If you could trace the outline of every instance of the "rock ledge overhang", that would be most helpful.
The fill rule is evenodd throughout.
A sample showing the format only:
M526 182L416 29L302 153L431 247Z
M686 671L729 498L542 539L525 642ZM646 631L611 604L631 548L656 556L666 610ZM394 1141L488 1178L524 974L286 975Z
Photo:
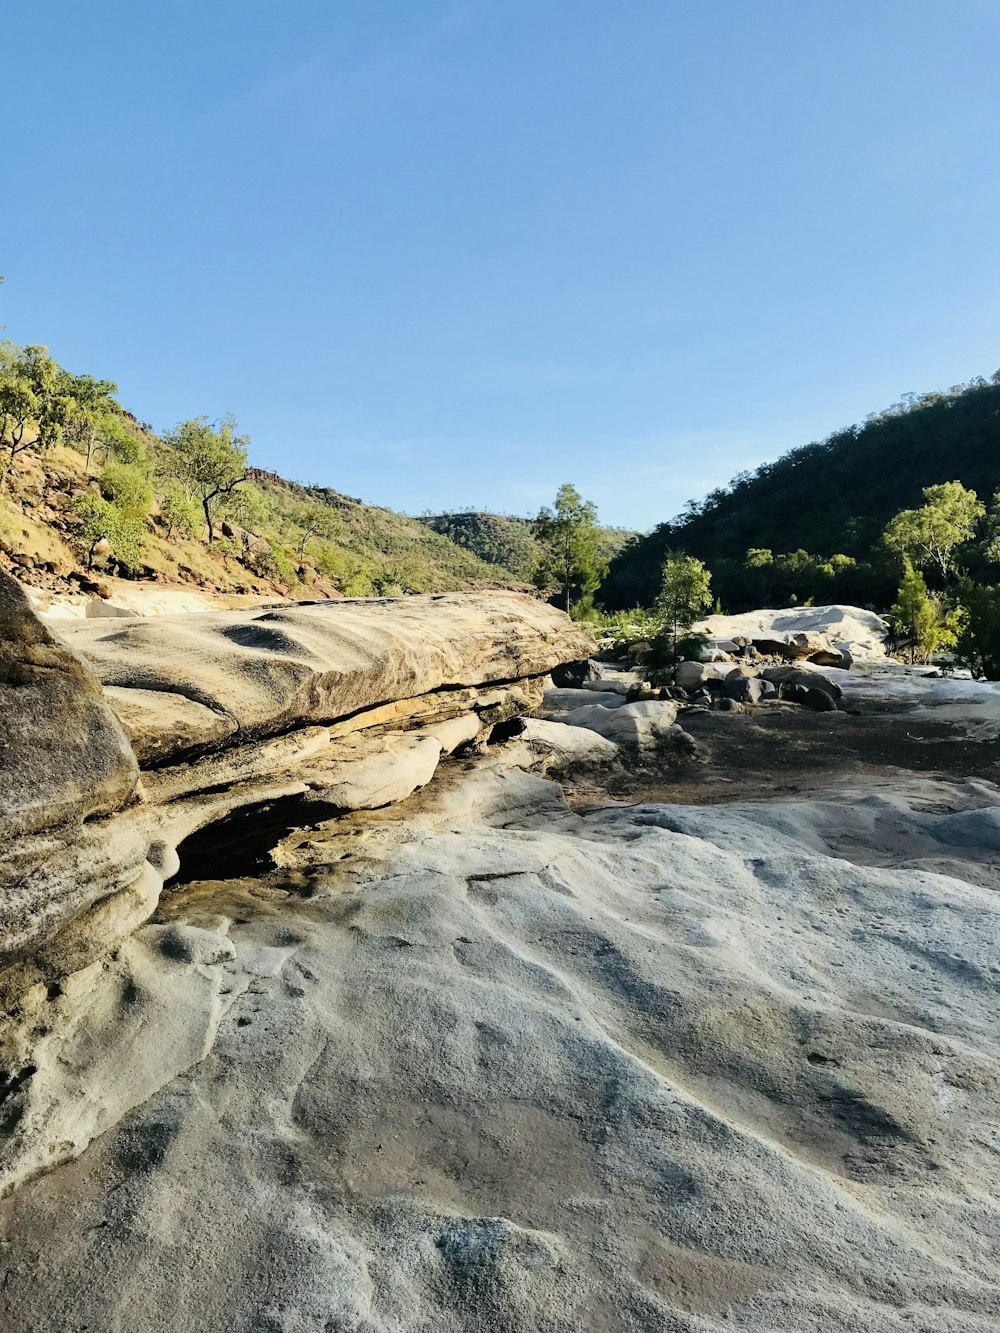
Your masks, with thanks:
M589 656L591 637L561 612L528 595L514 592L462 593L379 600L326 602L268 611L67 624L62 642L36 616L16 581L0 574L0 742L3 758L0 818L0 972L31 960L23 980L75 969L151 915L164 881L177 870L176 846L191 833L237 809L297 794L327 810L374 808L402 798L428 781L443 753L482 741L496 723L531 710L540 699L543 679L555 666Z

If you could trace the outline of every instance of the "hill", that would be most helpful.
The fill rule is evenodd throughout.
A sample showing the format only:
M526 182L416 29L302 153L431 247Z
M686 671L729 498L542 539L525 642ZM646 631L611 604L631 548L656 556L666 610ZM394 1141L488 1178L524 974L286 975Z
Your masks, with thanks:
M328 487L297 483L252 466L233 422L214 427L198 417L169 436L160 436L117 403L114 383L71 374L49 358L43 349L0 344L0 563L23 582L51 592L92 590L106 576L192 586L213 593L312 596L377 596L519 585L519 576L496 559L486 562L419 520L348 497ZM183 451L192 438L215 453L229 451L240 482L209 501L214 530L210 541L198 481Z
M483 512L460 512L421 517L423 523L488 564L499 566L528 581L540 556L540 547L534 535L533 523L529 518ZM627 529L603 527L599 530L599 550L604 559L611 561L637 534Z
M740 474L677 517L628 544L614 560L600 598L610 610L650 603L655 598L664 553L679 548L702 560L713 570L713 585L729 611L750 608L768 591L783 605L792 597L885 606L899 574L878 546L886 522L900 509L918 506L925 486L958 479L988 500L1000 486L1000 373L990 382L978 378L967 385L907 399L857 425L835 432L823 441L807 444L752 472ZM755 569L747 566L747 552L764 552ZM789 557L768 563L766 555Z

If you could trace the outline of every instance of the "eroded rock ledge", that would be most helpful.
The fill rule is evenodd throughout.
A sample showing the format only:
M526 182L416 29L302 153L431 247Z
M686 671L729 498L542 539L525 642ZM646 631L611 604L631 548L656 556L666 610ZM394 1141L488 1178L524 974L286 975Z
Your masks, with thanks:
M588 656L592 640L560 612L522 593L454 594L390 600L329 602L270 611L66 625L62 642L41 624L16 582L0 574L0 699L4 716L0 872L0 991L8 996L36 983L79 969L151 915L164 882L178 871L177 847L200 828L243 810L294 797L314 804L316 820L340 810L375 808L403 798L429 781L442 754L483 744L496 724L532 710L552 667Z

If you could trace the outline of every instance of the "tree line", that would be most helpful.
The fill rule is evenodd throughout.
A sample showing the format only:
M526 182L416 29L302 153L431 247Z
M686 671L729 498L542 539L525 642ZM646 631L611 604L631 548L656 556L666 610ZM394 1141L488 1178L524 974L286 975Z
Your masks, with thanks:
M889 606L898 584L898 566L882 542L883 529L897 512L919 506L923 488L957 479L981 496L991 496L1000 483L1000 372L989 380L978 378L943 392L908 396L862 423L835 431L822 441L807 444L750 472L744 472L627 546L611 563L598 600L608 611L649 604L656 598L662 562L668 551L681 549L702 560L712 572L714 590L733 613L762 605L843 602L875 609Z

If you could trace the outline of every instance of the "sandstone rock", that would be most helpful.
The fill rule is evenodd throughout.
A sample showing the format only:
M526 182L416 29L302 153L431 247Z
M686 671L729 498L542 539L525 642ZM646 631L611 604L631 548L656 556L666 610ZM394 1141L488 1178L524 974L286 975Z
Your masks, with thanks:
M835 703L839 701L843 693L840 686L818 671L796 666L766 667L760 673L762 678L770 681L780 687L782 692L788 687L795 685L807 690L814 689L826 692Z
M437 739L440 743L444 754L451 754L462 745L476 740L482 728L478 715L474 713L465 713L457 717L431 724L421 729L421 734Z
M602 694L608 693L621 695L625 698L638 682L625 676L624 678L607 678L594 681L584 682L582 689L591 693Z
M313 803L321 813L374 808L404 799L431 779L441 755L538 706L546 674L564 657L579 658L590 642L566 617L532 598L508 594L417 598L391 603L326 603L287 611L100 623L66 623L110 682L103 693L93 670L59 643L35 616L15 583L0 584L0 626L6 638L0 680L6 703L1 823L9 842L0 846L0 968L48 967L41 958L81 957L101 945L96 932L78 928L83 918L107 921L111 948L115 921L135 921L136 901L151 912L156 894L136 893L136 884L158 884L177 870L177 847L204 828L292 797ZM147 770L142 803L120 810L136 788L138 768L122 723ZM121 904L99 917L93 911L104 901Z
M581 688L584 683L600 681L602 674L600 665L592 659L588 659L557 665L551 673L553 684L556 688Z
M777 698L778 689L772 681L755 676L733 675L724 680L724 688L727 699L743 704L756 704L767 698Z
M380 738L357 738L341 742L331 749L329 762L334 771L328 779L310 783L310 798L344 810L377 809L403 800L431 780L443 750L441 742L437 737L415 733L411 735L390 735Z
M524 723L523 739L533 748L550 758L550 768L557 770L573 764L605 764L614 761L618 754L618 745L589 728L538 718L527 718Z
M709 636L710 644L732 649L741 640L752 643L760 652L795 659L806 659L817 653L845 651L855 660L879 660L885 657L886 623L874 613L860 608L843 605L759 610L733 616L711 616L694 627Z
M816 665L833 667L844 670L849 670L853 664L853 656L846 647L832 647L823 648L810 654L808 660Z
M96 675L40 622L18 584L0 570L0 844L10 851L10 839L115 810L130 800L138 778L137 764L121 727L104 698Z
M724 681L734 669L730 662L703 662L685 661L678 664L675 673L675 685L686 690L694 690L710 681Z
M544 694L541 711L548 715L557 715L580 707L599 706L608 709L622 707L626 703L625 695L616 690L594 691L579 689L547 689Z
M597 706L583 707L566 714L560 719L574 726L586 727L619 744L641 749L651 748L669 732L676 722L677 706L674 701L647 701L628 704L612 710Z
M412 698L448 686L477 686L546 675L564 660L580 660L593 644L588 634L555 609L523 593L493 592L409 597L386 603L344 600L269 611L123 621L112 630L93 622L66 623L72 646L93 664L137 749L164 763L191 749L191 734L173 736L178 694L216 715L215 721L199 749L216 748L236 732L245 740L311 724L329 722L393 700Z
M123 619L137 616L137 612L124 606L103 600L97 596L87 602L85 608L85 619Z

